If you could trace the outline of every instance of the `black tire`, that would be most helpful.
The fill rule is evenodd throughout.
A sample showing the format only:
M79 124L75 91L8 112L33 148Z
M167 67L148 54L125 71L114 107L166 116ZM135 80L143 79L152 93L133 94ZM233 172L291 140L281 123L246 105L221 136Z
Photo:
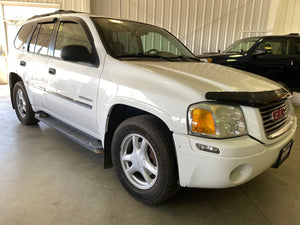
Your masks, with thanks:
M26 90L22 81L19 81L14 85L13 90L13 105L17 116L20 122L25 125L32 125L37 124L38 120L35 117L35 113L32 109Z
M112 142L112 160L116 173L122 184L130 194L138 200L148 205L157 205L163 202L175 194L179 190L178 179L178 171L176 158L171 133L159 120L152 116L148 115L143 115L130 118L121 123L115 131ZM132 150L136 148L138 150Z

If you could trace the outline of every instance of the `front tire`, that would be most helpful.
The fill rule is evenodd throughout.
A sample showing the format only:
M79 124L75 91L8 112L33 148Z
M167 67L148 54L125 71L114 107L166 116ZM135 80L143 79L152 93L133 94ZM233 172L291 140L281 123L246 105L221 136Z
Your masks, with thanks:
M35 113L32 109L26 90L22 81L18 81L14 86L13 91L13 105L17 116L20 122L25 125L33 125L37 123L38 121L35 117Z
M161 203L174 195L179 188L178 181L178 172L176 159L171 134L163 124L159 120L152 116L148 115L143 115L141 116L133 117L126 120L119 125L113 137L112 144L112 158L116 173L125 189L138 200L149 205L156 205Z

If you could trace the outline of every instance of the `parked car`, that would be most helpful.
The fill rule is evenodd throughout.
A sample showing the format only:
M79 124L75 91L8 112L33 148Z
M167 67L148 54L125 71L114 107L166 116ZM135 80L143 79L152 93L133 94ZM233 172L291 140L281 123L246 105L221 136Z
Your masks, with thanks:
M290 154L297 123L291 100L291 94L280 84L256 75L226 67L201 62L179 41L170 33L158 27L142 23L119 19L102 17L81 13L59 11L55 13L35 17L29 20L21 27L14 42L16 50L10 59L9 79L12 104L21 123L28 125L44 122L95 153L102 154L104 168L114 166L118 177L128 192L145 204L156 205L171 197L180 187L219 188L231 187L245 183L270 167L278 167Z
M223 52L204 54L198 57L213 63L224 65L247 71L255 73L284 84L292 90L296 91L300 91L300 36L297 34L288 34L290 35L276 36L272 36L252 37L239 40L235 42L231 45Z

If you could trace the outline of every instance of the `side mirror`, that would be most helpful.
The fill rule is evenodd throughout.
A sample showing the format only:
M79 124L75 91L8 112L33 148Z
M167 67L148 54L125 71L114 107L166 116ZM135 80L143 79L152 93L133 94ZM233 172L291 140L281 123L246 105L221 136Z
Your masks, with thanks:
M78 62L88 62L92 63L93 61L93 56L88 50L85 46L75 45L69 45L67 46L66 46L61 49L61 58L67 61Z
M254 51L252 55L257 55L255 56L259 55L263 55L267 53L267 50L263 49L258 49Z

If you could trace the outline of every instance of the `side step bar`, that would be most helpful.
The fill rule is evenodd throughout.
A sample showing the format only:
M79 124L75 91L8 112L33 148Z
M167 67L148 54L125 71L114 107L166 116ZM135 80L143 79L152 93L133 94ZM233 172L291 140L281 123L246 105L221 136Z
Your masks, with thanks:
M67 137L81 145L86 148L95 153L104 153L104 149L103 149L101 141L98 140L90 136L63 122L45 113L41 112L35 114L35 118L43 122L49 126L55 129Z

